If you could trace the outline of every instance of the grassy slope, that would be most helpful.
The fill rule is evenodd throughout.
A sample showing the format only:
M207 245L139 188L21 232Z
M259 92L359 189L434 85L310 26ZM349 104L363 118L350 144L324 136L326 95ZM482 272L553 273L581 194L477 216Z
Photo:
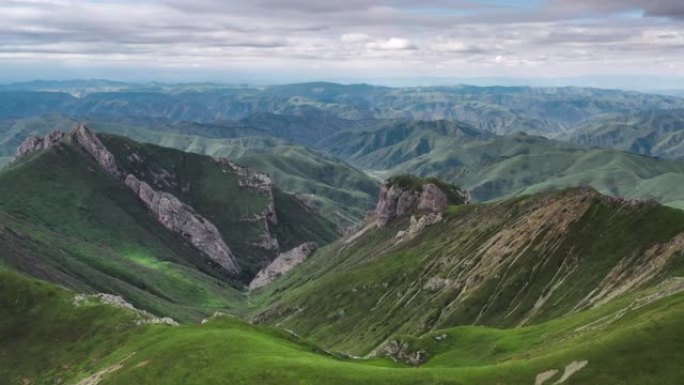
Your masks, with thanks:
M370 230L362 237L348 244L342 240L318 252L297 270L281 279L251 300L266 309L257 315L257 320L288 328L326 346L358 354L366 354L394 334L420 334L436 328L472 324L511 327L523 323L536 323L562 316L577 307L586 307L586 298L594 288L628 281L631 271L643 271L644 255L655 245L665 243L684 230L684 214L676 210L652 204L631 205L599 196L591 191L568 191L516 199L493 205L474 205L455 208L445 221L429 228L417 238L397 245L394 234L408 226L407 220L399 221L382 230ZM681 252L670 259L666 269L669 274L680 274L684 261ZM627 275L614 282L608 278L615 266L624 266ZM572 220L575 212L584 214Z
M193 248L164 229L152 218L139 200L124 186L107 175L76 146L65 144L51 150L39 153L2 172L0 176L0 248L2 260L39 277L55 281L82 291L119 293L136 305L157 314L167 314L180 319L196 319L203 314L212 313L216 308L239 307L242 297L225 282L227 278L217 268L207 264L205 259Z
M157 314L171 315L182 320L196 319L217 309L241 309L244 297L229 283L234 281L189 245L161 227L135 195L119 181L106 174L76 145L64 143L55 148L32 155L0 173L0 223L6 227L0 235L0 258L30 273L84 291L97 291L120 294L138 306ZM242 266L242 278L247 282L263 266L275 257L275 253L250 245L260 241L263 233L263 221L246 222L242 219L263 213L268 201L267 194L239 186L238 178L209 157L151 145L143 145L117 136L103 136L102 140L114 154L121 168L136 175L157 188L169 191L193 207L218 227ZM322 245L335 239L337 234L332 223L312 213L294 197L276 190L275 203L279 222L272 229L284 251L308 241L315 241Z
M424 176L435 176L469 189L476 200L483 201L540 191L553 187L590 185L603 193L638 198L655 198L663 203L675 205L684 198L678 186L678 181L684 173L684 161L664 160L607 149L591 149L538 137L519 134L505 137L459 136L433 128L404 132L400 129L373 131L354 131L344 132L324 143L326 150L362 168L385 177L406 173Z
M126 136L135 140L195 153L227 158L269 174L284 191L311 196L320 206L323 215L341 226L348 226L361 220L367 211L375 202L379 188L376 181L341 160L271 136L267 131L233 123L204 124L188 122L181 122L173 124L129 122L113 123L93 121L88 126L96 131ZM42 135L55 129L70 130L75 124L74 120L60 115L0 120L0 134L8 139L0 143L0 166L9 162L17 146L29 135ZM272 124L276 124L278 119L274 115Z
M29 381L33 384L75 383L101 370L117 365L122 367L102 375L101 385L126 384L190 385L195 384L382 384L533 384L536 374L547 369L561 369L572 361L587 360L589 364L569 379L566 384L608 383L629 385L678 384L683 340L681 318L684 314L684 294L677 294L628 312L596 330L577 331L577 327L613 315L629 303L629 298L616 301L612 305L535 326L509 330L500 330L481 327L463 327L438 331L411 342L413 346L425 349L430 360L420 368L408 368L382 360L351 360L328 354L314 346L283 332L268 328L251 326L228 318L217 319L206 324L175 327L133 325L133 316L126 311L102 305L73 306L73 293L0 269L0 305L5 315L0 321L0 384L15 384ZM438 342L433 338L438 335L447 335L446 339Z
M243 219L262 214L268 202L268 194L253 188L240 186L239 177L228 167L223 166L210 157L149 144L141 144L119 136L101 135L103 142L113 152L121 167L160 189L170 192L183 201L187 203L217 226L226 240L234 249L247 273L254 274L253 265L259 265L261 261L254 262L249 260L259 255L259 250L249 246L250 243L258 242L263 232L263 222L249 223ZM275 231L280 227L289 228L288 236L281 239L283 249L288 249L287 245L298 245L304 242L313 241L324 244L336 239L338 235L331 222L324 218L309 212L301 202L289 194L277 192L276 211L282 211L283 217L278 219ZM166 183L155 183L155 174L160 175L165 170L176 178L170 185ZM138 154L144 161L138 162L128 156L133 153Z
M235 130L224 127L216 128L221 132L212 134L201 131L196 134L175 133L176 126L167 131L163 128L133 128L115 124L93 123L93 129L100 131L125 135L133 139L191 152L230 159L269 174L284 191L310 196L320 205L322 214L342 226L348 226L362 219L366 212L374 203L379 189L378 183L360 171L339 159L310 150L302 146L267 136L255 136L256 132L241 132L236 134L240 138L233 138L231 132Z

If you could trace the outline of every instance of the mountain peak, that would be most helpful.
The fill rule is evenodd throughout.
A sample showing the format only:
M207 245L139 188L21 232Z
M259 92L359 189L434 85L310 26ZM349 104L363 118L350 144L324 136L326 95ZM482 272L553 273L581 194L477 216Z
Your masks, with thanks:
M94 133L83 123L78 122L72 131L68 132L59 130L55 130L43 136L34 135L26 138L17 149L14 156L13 161L15 161L25 155L38 151L44 150L53 146L65 138L68 137L94 138Z

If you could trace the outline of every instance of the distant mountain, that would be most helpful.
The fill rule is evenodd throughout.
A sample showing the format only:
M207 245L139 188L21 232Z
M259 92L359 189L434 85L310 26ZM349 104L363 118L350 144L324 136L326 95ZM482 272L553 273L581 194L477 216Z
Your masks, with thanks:
M222 88L206 87L132 88L88 93L75 97L68 93L29 91L20 88L0 91L0 118L18 118L50 113L62 113L78 119L115 121L120 117L150 119L185 120L209 123L224 120L239 120L262 114L273 114L302 117L319 122L318 129L324 131L336 126L340 120L360 121L378 119L431 120L456 120L469 123L480 129L500 134L522 131L538 134L556 134L571 130L577 125L594 116L609 113L625 113L658 109L684 108L684 99L672 96L643 94L635 92L577 88L480 87L469 86L392 88L363 85L342 85L330 83L308 83L256 88Z
M551 189L583 185L592 186L603 193L633 198L652 198L677 207L684 207L684 190L681 186L684 179L684 161L659 159L610 149L591 148L520 133L506 136L496 136L482 132L462 123L446 122L407 122L388 125L381 129L344 131L321 142L321 148L379 177L410 173L422 176L436 176L469 189L475 201L484 201Z
M572 132L564 135L563 139L576 143L591 146L610 148L646 155L668 158L679 158L684 157L684 109L673 109L671 110L659 110L643 111L621 115L611 114L607 116L601 116L590 120Z

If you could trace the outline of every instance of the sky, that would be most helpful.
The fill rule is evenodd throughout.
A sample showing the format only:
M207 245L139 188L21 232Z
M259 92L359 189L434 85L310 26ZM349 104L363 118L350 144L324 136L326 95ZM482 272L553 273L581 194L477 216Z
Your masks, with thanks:
M629 78L634 83L661 83L664 87L684 80L684 0L317 0L0 0L0 81L36 79L101 78L128 80L256 82L282 82L313 80L337 80L356 81L390 79L407 82L446 79L525 79L532 82L569 82L573 79L610 79L616 83Z

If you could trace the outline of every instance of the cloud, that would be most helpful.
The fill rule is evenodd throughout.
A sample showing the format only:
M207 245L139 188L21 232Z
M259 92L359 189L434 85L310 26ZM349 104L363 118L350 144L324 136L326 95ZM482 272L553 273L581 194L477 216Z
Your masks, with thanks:
M230 70L237 67L265 67L293 73L315 68L365 76L374 73L424 74L429 70L434 75L460 73L482 76L496 73L503 65L512 73L522 75L563 75L623 71L667 73L684 70L684 2L668 0L639 1L635 0L549 0L541 2L502 2L508 5L497 5L490 1L467 0L351 0L343 2L312 0L266 0L244 1L203 0L0 0L0 70L5 64L20 61L38 66L68 66L74 63L110 63L114 66L187 66Z
M366 48L373 50L384 50L391 51L400 50L398 51L407 50L414 50L418 48L407 39L393 37L386 40L375 41L366 43Z
M600 1L588 0L576 0L570 1L558 0L554 0L552 7L565 12L578 13L593 13L598 14L607 13L637 11L641 11L647 16L673 18L684 18L684 3L680 0L604 0Z
M342 35L341 35L340 39L342 42L349 43L358 43L367 42L371 40L370 36L366 34L356 33L347 33Z

